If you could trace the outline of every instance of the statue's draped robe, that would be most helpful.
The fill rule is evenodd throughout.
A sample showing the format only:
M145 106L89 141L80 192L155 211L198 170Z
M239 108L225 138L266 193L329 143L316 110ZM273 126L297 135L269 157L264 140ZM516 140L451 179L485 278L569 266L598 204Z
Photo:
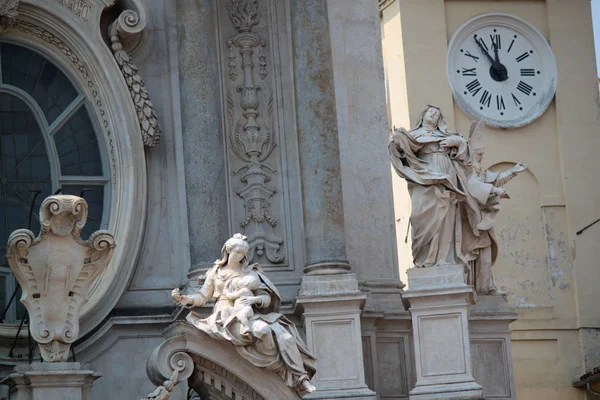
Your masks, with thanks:
M496 289L493 279L491 269L496 260L498 252L497 244L493 227L498 209L497 205L499 200L498 195L491 195L498 173L487 170L480 174L472 173L469 179L469 191L472 196L476 198L480 205L480 210L478 228L480 234L478 244L478 256L475 260L475 284L478 293L486 294Z
M234 345L238 353L245 359L257 367L266 368L278 374L285 384L291 387L296 387L305 379L311 379L315 372L316 360L302 340L294 324L279 312L280 296L277 290L270 280L259 270L258 265L254 264L246 267L240 275L216 265L207 272L205 281L199 291L192 296L195 306L199 306L214 297L216 301L213 312L208 318L202 319L195 311L188 314L187 320L199 329L215 339L228 341ZM254 295L261 298L261 303L254 305L254 315L250 320L251 324L265 328L268 333L259 338L254 337L251 332L242 334L240 322L235 318L224 321L221 317L221 312L224 307L232 307L234 302L222 296L224 288L228 286L230 280L244 274L257 274L262 282L261 288L255 291Z
M421 127L409 132L396 130L390 141L389 148L392 163L397 173L407 181L412 204L411 221L413 260L416 267L428 267L447 264L455 264L468 266L470 262L476 260L481 249L490 248L490 236L482 237L477 226L481 219L481 212L478 200L470 193L469 180L471 169L468 163L469 153L467 142L459 134L426 129ZM460 141L460 146L443 148L439 143L448 138L454 138Z

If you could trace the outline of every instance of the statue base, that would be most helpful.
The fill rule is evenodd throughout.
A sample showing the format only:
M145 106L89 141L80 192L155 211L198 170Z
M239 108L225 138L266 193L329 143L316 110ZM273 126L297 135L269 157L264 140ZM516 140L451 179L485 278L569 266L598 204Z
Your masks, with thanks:
M410 304L410 310L412 319L416 378L416 384L409 394L410 400L454 399L482 399L482 388L473 378L469 333L469 306L475 303L475 293L473 287L465 284L464 266L446 265L426 268L413 268L408 271L408 282L409 290L405 291L403 296Z
M470 339L473 370L476 381L482 385L484 397L499 400L516 400L512 359L511 341L509 324L517 319L517 314L510 310L505 295L478 295L476 304L471 307L469 320L470 328Z
M304 275L296 303L297 311L302 312L308 348L317 356L317 372L312 382L317 388L316 392L303 396L304 399L337 399L360 400L377 400L377 395L367 387L365 382L363 358L360 315L367 296L359 290L355 274L346 272L337 274L326 274Z
M75 362L50 363L46 362L15 367L15 372L0 382L0 384L9 386L9 393L8 400L19 400L23 399L34 400L92 400L92 386L94 381L102 376L101 374L88 370L85 365Z

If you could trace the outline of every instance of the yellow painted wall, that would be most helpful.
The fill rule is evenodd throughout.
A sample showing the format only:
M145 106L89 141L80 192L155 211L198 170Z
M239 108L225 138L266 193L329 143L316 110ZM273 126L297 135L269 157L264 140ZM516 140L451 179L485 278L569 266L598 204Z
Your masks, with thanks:
M520 160L529 164L529 170L506 185L512 199L503 201L496 230L500 246L500 257L494 268L497 286L507 292L509 304L520 316L513 324L513 362L518 399L547 400L584 399L583 391L571 388L572 380L600 363L600 223L578 236L575 232L600 217L600 113L589 0L505 1L463 0L396 0L382 10L382 35L391 124L408 128L426 104L431 103L441 107L450 126L461 132L468 132L471 120L453 101L446 75L446 52L449 39L458 27L474 16L490 12L510 13L524 19L536 27L549 40L557 59L559 77L556 97L544 115L528 126L511 130L487 129L485 165L502 169ZM400 271L406 283L405 271L411 266L410 240L404 243L410 203L405 183L395 175L394 191Z

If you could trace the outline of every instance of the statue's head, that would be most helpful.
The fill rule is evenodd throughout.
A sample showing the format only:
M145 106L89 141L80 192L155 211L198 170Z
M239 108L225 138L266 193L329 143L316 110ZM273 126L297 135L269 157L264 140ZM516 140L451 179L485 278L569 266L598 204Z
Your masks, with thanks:
M216 263L217 265L222 266L226 265L230 259L235 262L239 262L242 267L248 266L249 262L247 255L249 249L249 245L247 239L247 237L239 233L235 233L230 239L228 239L225 243L222 248L222 255L221 259L217 260Z
M450 135L455 134L455 133L448 131L447 125L444 118L440 108L434 105L428 105L419 115L416 122L414 130L422 127L425 125L436 129L445 134Z
M424 114L423 119L423 123L424 123L428 125L437 127L441 114L441 113L440 109L434 106L428 106L425 111Z

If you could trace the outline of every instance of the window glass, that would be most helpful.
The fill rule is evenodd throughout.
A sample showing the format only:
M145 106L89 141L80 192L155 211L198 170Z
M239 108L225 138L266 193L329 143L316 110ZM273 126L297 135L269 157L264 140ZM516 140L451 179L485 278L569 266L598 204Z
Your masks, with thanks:
M23 90L33 97L41 108L50 124L71 104L78 94L76 90L65 75L55 66L43 57L28 49L19 46L8 44L1 44L0 58L2 65L2 83L14 86Z
M102 167L98 145L98 140L89 117L84 107L79 109L70 119L54 136L55 142L61 165L62 175L102 175Z

